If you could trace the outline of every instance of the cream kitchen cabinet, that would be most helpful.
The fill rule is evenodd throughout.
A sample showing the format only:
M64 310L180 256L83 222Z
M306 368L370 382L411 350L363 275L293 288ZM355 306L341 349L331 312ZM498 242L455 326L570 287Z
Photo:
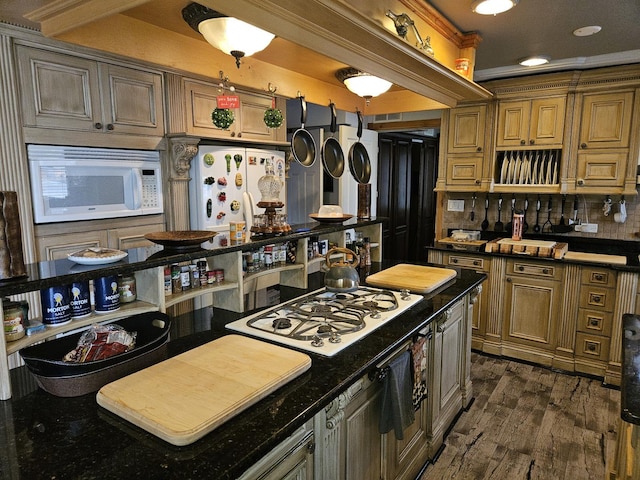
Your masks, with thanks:
M505 355L549 366L552 362L556 339L557 322L563 297L562 278L563 266L544 262L525 261L508 259L506 265L503 327L502 350Z
M490 109L487 104L463 106L443 112L442 128L446 135L442 142L443 149L439 166L436 190L461 191L476 191L488 189L488 182L483 186L483 180L486 176L485 171L487 153L490 149L491 143L487 130L490 118Z
M447 148L447 152L451 154L458 154L481 153L485 151L486 134L485 129L486 123L487 109L486 105L472 105L453 109L449 111L449 119Z
M314 450L313 421L308 421L288 438L282 442L263 458L244 473L238 480L314 480Z
M444 437L449 427L458 414L467 405L463 405L463 389L465 388L466 376L465 368L470 349L467 345L467 336L466 319L467 313L465 301L459 301L452 307L442 314L433 327L433 333L432 354L430 359L431 381L428 401L429 417L427 432L431 444L432 454L435 454L444 442Z
M161 74L102 62L86 58L19 45L16 49L20 74L23 121L27 142L54 143L69 141L77 144L78 131L92 134L153 136L156 140L149 140L149 148L153 148L164 133L163 83ZM80 139L86 143L94 141L89 137Z
M579 111L578 138L573 150L577 160L575 188L576 192L593 193L622 193L633 188L629 193L635 193L636 158L631 158L630 148L632 118L635 94L633 90L624 90L619 92L595 93L578 94L580 107Z
M474 349L482 350L486 329L487 306L489 299L489 289L484 286L474 304L473 313L471 320L472 334L471 347ZM455 252L457 253L444 253L439 261L443 265L470 269L490 275L491 265L491 257L479 255L475 255L471 253ZM438 261L436 260L431 260L432 256L430 251L430 261Z
M593 375L605 376L610 350L611 335L616 294L616 272L605 268L589 267L582 267L579 294L579 305L575 344L575 367L576 371Z
M524 100L506 101L499 101L498 108L498 120L496 148L529 148L534 146L555 147L561 148L563 143L566 105L566 95L564 96L544 97Z
M174 75L170 88L180 89L176 97L182 104L169 104L171 123L170 134L184 134L207 138L236 139L246 141L256 141L266 143L281 143L286 142L286 110L283 99L276 99L276 106L282 111L285 118L281 127L277 128L268 128L264 122L264 114L267 109L272 107L273 97L267 94L237 91L233 93L223 90L219 85L204 81L193 79L183 79ZM212 121L212 112L218 105L218 97L222 95L237 94L241 102L239 108L231 110L234 116L234 121L228 129L217 128ZM179 115L184 111L184 116Z

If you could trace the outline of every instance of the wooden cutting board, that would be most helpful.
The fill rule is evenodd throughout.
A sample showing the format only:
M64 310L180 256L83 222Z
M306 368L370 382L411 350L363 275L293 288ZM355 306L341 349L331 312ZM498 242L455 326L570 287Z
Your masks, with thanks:
M582 252L577 252L569 251L564 254L563 258L569 260L574 260L587 262L609 264L626 265L627 261L627 257L623 256L606 254L598 254Z
M455 270L443 268L417 265L407 264L399 264L371 275L366 278L366 283L373 286L393 289L397 290L404 289L409 289L411 292L423 294L431 292L456 277L457 273Z
M101 388L96 396L98 404L134 424L172 444L181 446L192 443L307 370L312 364L308 355L258 340L237 335L228 335L108 384Z

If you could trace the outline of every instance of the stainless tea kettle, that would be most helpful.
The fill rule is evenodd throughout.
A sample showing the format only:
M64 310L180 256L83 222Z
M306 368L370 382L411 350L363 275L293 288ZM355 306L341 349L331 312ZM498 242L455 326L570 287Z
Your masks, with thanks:
M353 265L359 265L359 256L348 248L337 247L329 250L326 254L324 269L328 269L325 274L325 285L327 289L332 292L351 292L357 290L359 286L359 274ZM344 256L334 263L331 262L331 255L336 253L343 253L348 255L352 255L352 261L347 261Z

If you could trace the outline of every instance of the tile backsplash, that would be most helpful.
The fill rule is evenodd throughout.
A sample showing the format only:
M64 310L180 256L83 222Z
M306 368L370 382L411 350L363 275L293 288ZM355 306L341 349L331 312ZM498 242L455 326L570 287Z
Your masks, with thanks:
M618 211L620 196L611 196L611 212L608 216L604 215L603 207L606 195L578 195L578 210L577 219L583 223L598 224L598 233L571 232L565 235L572 237L610 239L630 241L640 241L640 201L637 196L624 198L627 215L626 222L617 224L614 219L614 214ZM485 216L485 193L478 194L475 205L475 218L471 220L472 193L455 193L445 192L442 196L443 202L437 207L443 209L443 222L441 231L437 238L445 237L449 228L457 228L469 230L481 230L481 224ZM488 230L492 231L498 216L497 210L499 194L489 194L489 209L488 214L489 226ZM528 195L529 203L526 218L531 233L536 222L536 208L537 194ZM551 196L552 201L551 224L557 225L561 217L562 195L557 194ZM505 224L510 221L512 194L503 194L501 221ZM569 224L569 219L573 220L573 210L575 195L567 195L564 212L565 223ZM548 214L547 209L549 195L541 195L541 206L539 214L539 224L542 225L547 219ZM464 200L464 212L447 211L448 200ZM516 194L516 209L524 209L525 194Z

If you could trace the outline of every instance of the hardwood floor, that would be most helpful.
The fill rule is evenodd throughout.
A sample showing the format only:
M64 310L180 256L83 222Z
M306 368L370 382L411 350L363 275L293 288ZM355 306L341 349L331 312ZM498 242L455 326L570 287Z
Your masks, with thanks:
M602 386L601 381L554 372L549 369L472 353L472 377L475 400L469 409L461 415L445 441L446 447L436 462L427 468L420 480L451 479L483 479L502 480L605 479L609 459L613 456L620 412L620 391Z

